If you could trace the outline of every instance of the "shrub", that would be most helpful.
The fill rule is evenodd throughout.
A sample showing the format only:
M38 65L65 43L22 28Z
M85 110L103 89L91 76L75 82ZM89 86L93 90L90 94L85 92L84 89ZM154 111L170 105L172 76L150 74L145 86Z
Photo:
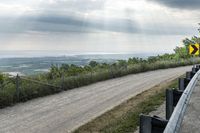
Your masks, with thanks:
M3 84L4 77L3 74L0 73L0 85Z
M15 104L17 102L23 102L31 99L48 95L53 94L59 92L63 90L68 90L86 85L100 81L123 76L128 74L132 74L137 73L153 70L182 66L194 64L199 64L200 60L199 58L190 59L184 60L183 59L177 60L165 60L155 61L155 59L151 59L152 64L144 60L141 60L140 63L130 63L127 67L123 67L126 62L121 61L121 65L117 64L112 64L110 68L108 64L103 66L99 64L94 66L92 65L95 69L91 70L92 68L87 66L87 72L83 68L71 65L72 66L66 66L62 65L62 70L66 71L62 73L58 72L59 68L54 66L52 72L60 75L54 76L52 75L50 79L48 74L41 74L36 76L32 76L28 77L39 81L43 83L43 84L36 83L25 79L20 79L20 97L21 98L17 99L16 90L15 79L11 79L7 77L0 74L0 84L4 84L4 80L9 83L0 87L0 108L11 105ZM128 62L135 62L139 60L133 59ZM70 70L71 76L69 76L68 70ZM77 69L79 75L75 74ZM44 84L50 84L53 86L46 85ZM52 87L56 85L58 87Z

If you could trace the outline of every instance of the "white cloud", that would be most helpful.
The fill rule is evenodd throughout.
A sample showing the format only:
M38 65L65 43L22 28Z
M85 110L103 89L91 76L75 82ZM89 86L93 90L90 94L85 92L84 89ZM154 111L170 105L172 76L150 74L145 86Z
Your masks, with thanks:
M192 10L182 10L179 8L171 8L155 2L151 2L148 0L5 0L0 0L0 19L2 20L0 23L0 44L7 44L2 48L7 49L45 49L46 45L52 46L50 48L55 49L54 44L59 43L59 48L56 44L56 48L74 50L80 50L91 51L97 49L103 51L108 51L111 49L114 51L128 51L131 49L137 50L144 49L148 50L148 48L154 45L158 46L160 37L162 35L162 40L166 43L172 43L171 38L176 39L174 44L169 45L167 49L168 50L175 46L180 41L180 37L196 33L195 29L200 19L198 11ZM139 39L135 36L139 34L140 38ZM56 39L52 40L52 39L56 34ZM166 39L164 39L164 35L168 35ZM55 42L57 38L59 42ZM11 42L9 37L12 37ZM119 34L122 36L117 36Z

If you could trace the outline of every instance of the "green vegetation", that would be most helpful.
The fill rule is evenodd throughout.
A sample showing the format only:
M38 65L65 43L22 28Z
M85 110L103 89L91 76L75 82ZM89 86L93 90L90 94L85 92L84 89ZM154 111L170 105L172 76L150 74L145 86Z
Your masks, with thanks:
M16 102L15 84L11 79L6 76L2 74L0 74L0 108L7 106L9 106L12 102L13 104L15 100Z
M19 79L19 83L18 87L16 78L12 78L5 75L0 74L0 108L10 105L12 105L18 102L23 102L34 98L56 93L62 91L71 89L101 81L114 78L123 76L125 75L138 73L147 71L160 69L171 68L181 66L196 64L200 63L200 59L198 58L192 57L188 54L187 50L188 44L193 43L199 42L200 39L194 36L191 40L187 39L183 40L184 47L176 47L173 54L167 54L155 56L152 56L146 59L138 58L133 57L127 60L119 60L116 62L111 64L103 63L99 63L92 60L87 66L82 66L63 64L60 66L54 65L50 68L50 72L44 74L40 74L33 76L22 77Z
M4 78L2 74L0 74L0 85L2 85L4 81Z
M139 116L141 113L144 114L148 114L153 111L157 109L163 102L165 99L165 90L169 88L177 88L178 84L177 79L175 80L161 83L161 84L154 87L132 98L116 107L100 116L86 124L74 131L74 133L89 133L93 132L100 133L98 132L105 133L125 133L134 132L137 128L139 125Z

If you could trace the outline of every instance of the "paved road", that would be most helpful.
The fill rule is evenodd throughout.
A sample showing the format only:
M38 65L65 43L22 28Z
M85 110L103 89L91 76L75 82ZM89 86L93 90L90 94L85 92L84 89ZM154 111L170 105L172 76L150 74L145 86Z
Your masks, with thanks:
M190 70L191 66L189 67L184 67L162 70L153 71L137 74L127 76L123 77L96 83L91 85L79 88L58 94L36 99L28 102L16 105L17 106L7 108L0 110L0 133L62 133L66 133L71 131L83 124L96 117L124 101L160 83L165 81L174 79L181 75L185 73L185 71Z

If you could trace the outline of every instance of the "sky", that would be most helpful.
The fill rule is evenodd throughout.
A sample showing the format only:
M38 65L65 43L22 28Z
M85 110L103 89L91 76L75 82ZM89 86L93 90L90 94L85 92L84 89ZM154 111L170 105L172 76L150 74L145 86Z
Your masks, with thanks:
M200 20L200 8L199 10L200 0L0 0L0 51L15 50L34 50L57 51L61 50L66 52L87 53L162 53L173 52L173 49L177 46L181 46L181 42L184 38L199 34L197 31Z

